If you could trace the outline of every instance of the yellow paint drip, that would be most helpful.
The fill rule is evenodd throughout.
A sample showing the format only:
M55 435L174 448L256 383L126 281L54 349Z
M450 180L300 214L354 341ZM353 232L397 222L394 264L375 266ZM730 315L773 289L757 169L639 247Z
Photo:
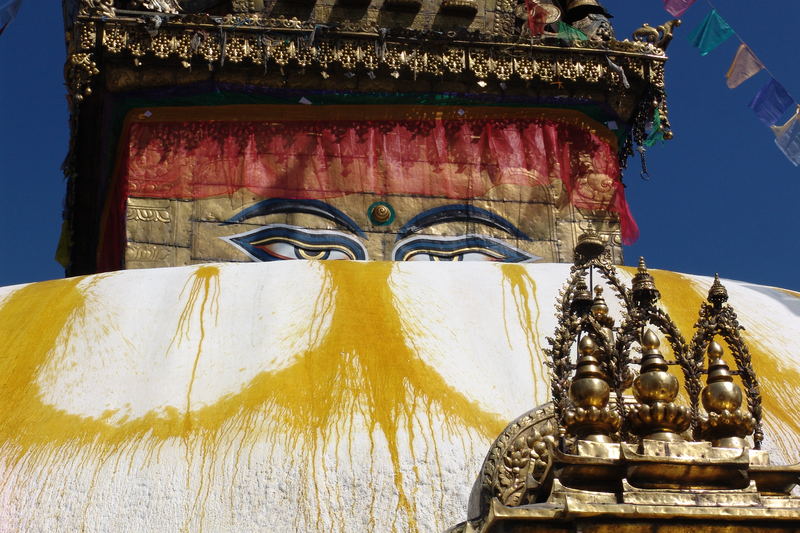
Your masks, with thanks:
M765 421L772 431L778 433L778 438L774 439L787 458L797 457L798 453L798 435L800 435L800 404L785 399L800 397L800 372L793 368L780 365L775 356L758 343L757 331L752 332L744 331L743 335L751 353L753 366L761 388ZM700 291L688 277L668 271L650 270L661 293L663 303L678 327L689 340L694 333L694 326L701 304L708 294ZM757 313L762 311L757 309L750 310L738 309L739 314L747 311ZM727 360L734 366L733 358L728 356Z
M504 276L504 283L508 285L513 297L519 324L525 335L527 348L529 352L532 382L534 387L533 394L535 398L539 397L537 386L540 382L547 382L547 373L543 367L538 331L538 322L540 315L540 308L536 293L537 288L535 281L528 273L524 266L517 264L502 264L501 268ZM505 312L505 302L504 300L504 323L506 335L510 345L511 341ZM535 310L535 316L531 312L531 300ZM505 300L505 291L503 296Z
M68 414L42 401L37 380L41 366L64 350L58 344L73 323L87 312L87 304L76 279L33 284L17 290L6 299L0 311L0 334L3 363L0 367L0 438L11 473L17 465L29 472L73 461L76 469L94 468L93 486L101 468L116 456L114 471L137 468L133 458L140 453L147 463L159 463L163 444L182 441L186 447L187 484L192 478L192 464L199 463L199 480L192 483L197 495L189 509L185 529L199 529L213 476L226 476L233 491L234 477L259 438L288 449L287 470L300 479L317 479L316 464L331 466L326 457L327 446L346 439L348 452L353 446L355 420L362 417L368 426L373 449L388 449L398 505L393 530L417 532L415 500L407 488L419 486L421 473L415 469L403 470L402 456L413 456L414 426L431 432L425 439L437 444L431 422L434 418L446 421L444 431L459 435L472 430L490 440L501 432L506 422L496 414L488 413L451 386L406 343L407 331L414 326L400 319L389 286L392 263L361 264L334 262L319 264L326 281L310 324L309 338L315 341L310 349L295 356L293 365L280 371L260 373L238 393L225 396L212 405L193 407L191 392L200 363L207 325L205 315L216 311L219 288L215 267L199 267L194 273L173 344L189 342L190 321L198 319L200 331L192 373L182 408L171 407L113 424L110 414L96 418ZM338 498L337 487L310 487L305 507L308 514L297 517L298 523L315 524L322 518L316 500ZM233 473L217 465L226 454L233 454ZM39 481L43 491L53 491L46 478ZM373 501L370 513L386 512ZM327 330L320 327L325 316L331 316ZM380 477L382 471L373 464L370 470ZM364 458L349 457L354 465ZM334 523L343 517L327 516Z

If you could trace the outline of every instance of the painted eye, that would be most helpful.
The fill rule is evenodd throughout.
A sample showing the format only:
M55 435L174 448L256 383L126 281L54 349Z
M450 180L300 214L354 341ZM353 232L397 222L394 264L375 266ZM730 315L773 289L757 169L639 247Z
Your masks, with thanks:
M531 262L541 258L507 245L497 239L480 235L452 236L433 237L429 236L415 236L398 242L393 251L393 258L398 261L483 261L506 262Z
M331 230L314 230L280 224L274 224L243 233L222 238L244 252L256 261L270 261L299 259L304 260L365 260L367 256L366 248L360 242L344 233Z

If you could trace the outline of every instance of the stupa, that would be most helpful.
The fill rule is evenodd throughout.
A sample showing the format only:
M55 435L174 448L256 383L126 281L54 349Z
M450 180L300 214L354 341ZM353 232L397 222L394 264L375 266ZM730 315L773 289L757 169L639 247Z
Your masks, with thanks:
M0 531L571 531L620 527L698 527L781 531L796 525L796 467L777 466L800 458L797 360L798 294L780 289L656 270L620 268L623 243L638 235L621 184L621 168L646 140L671 137L664 86L665 51L678 21L641 28L626 40L616 37L604 5L596 0L64 0L68 48L66 74L72 120L65 233L59 250L69 278L0 289Z

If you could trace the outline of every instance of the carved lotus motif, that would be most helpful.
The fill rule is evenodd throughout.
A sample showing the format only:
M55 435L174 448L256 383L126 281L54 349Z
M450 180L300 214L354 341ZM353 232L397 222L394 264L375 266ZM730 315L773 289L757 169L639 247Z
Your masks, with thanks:
M568 410L565 415L565 426L569 428L595 425L603 427L609 426L614 431L618 431L621 424L621 417L617 411L609 407L600 408L593 406L588 407L580 407Z
M756 422L754 418L748 413L741 411L734 411L724 410L719 413L709 413L707 417L702 417L699 422L700 433L706 438L712 438L719 435L729 435L742 438L753 433Z
M670 403L657 401L650 404L638 404L631 407L628 412L628 421L635 433L647 433L652 431L661 430L672 431L678 433L685 431L689 428L691 421L691 412L688 407L675 405L674 403Z

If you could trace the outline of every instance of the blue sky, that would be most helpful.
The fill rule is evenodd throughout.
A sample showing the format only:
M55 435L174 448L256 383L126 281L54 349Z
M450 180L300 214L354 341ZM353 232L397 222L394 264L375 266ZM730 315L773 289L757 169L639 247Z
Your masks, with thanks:
M798 279L798 198L800 194L800 168L794 168L774 145L774 135L757 120L746 104L768 78L764 72L735 90L728 90L723 79L739 43L735 37L704 58L688 44L687 37L709 10L706 0L700 0L686 14L668 53L667 86L674 139L648 150L649 182L640 179L638 158L631 159L625 177L628 199L641 230L640 241L626 250L626 263L635 264L639 255L645 255L649 266L690 273L714 275L800 290ZM68 147L68 118L63 79L64 45L60 3L26 0L17 17L0 38L0 206L0 286L63 277L63 271L53 258L59 234L65 186L60 167ZM763 3L755 10L752 0L719 0L719 11L791 94L800 99L800 70L793 44L800 15L800 2ZM613 15L618 38L624 38L645 21L655 26L669 19L660 0L607 0L603 3Z

